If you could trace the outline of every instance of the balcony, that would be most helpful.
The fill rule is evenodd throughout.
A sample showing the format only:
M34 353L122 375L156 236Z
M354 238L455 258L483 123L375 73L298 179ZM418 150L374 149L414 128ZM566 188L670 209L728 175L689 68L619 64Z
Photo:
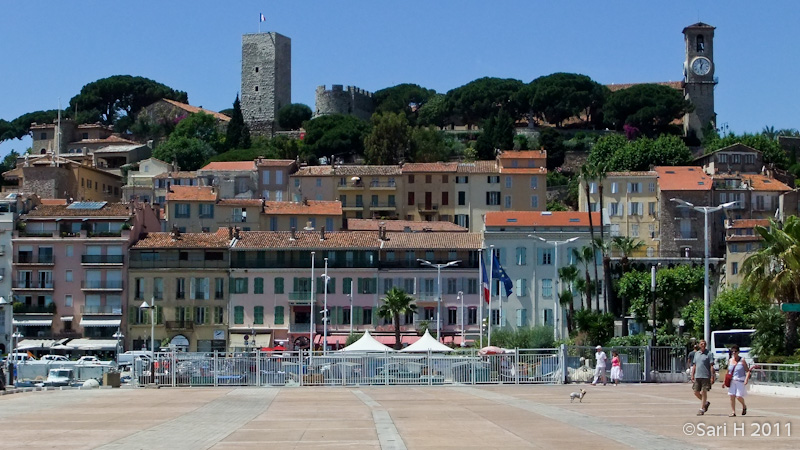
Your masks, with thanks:
M14 263L17 264L44 265L54 265L54 255L35 255L31 253L19 253L14 255Z
M123 281L119 280L110 281L108 280L83 280L81 283L81 290L123 290Z
M420 212L436 212L440 209L438 204L430 203L418 203L417 207Z
M35 231L19 230L17 236L21 238L50 238L54 237L55 231Z
M396 210L396 203L394 202L373 202L371 203L370 204L370 209L377 210Z
M309 333L311 328L310 323L294 323L289 325L289 331L292 333Z
M122 307L119 305L86 305L81 307L81 315L122 315Z
M383 182L377 181L373 180L375 181L370 182L370 188L374 190L396 190L396 182Z
M352 181L343 183L339 183L337 186L339 190L363 190L364 188L364 184L362 181L358 180L359 181Z
M417 301L422 302L436 302L438 297L438 293L436 292L420 292L415 296L417 297Z
M675 236L674 240L696 240L698 239L698 235L697 231L692 231L688 232L686 232L680 233L676 238Z
M84 264L123 264L124 260L124 255L82 255L81 259L81 263Z
M94 237L122 237L122 230L118 231L94 231L90 230L87 234L89 238Z
M294 305L307 305L311 304L311 295L310 291L301 291L299 292L290 292L288 295L289 304Z
M351 204L343 203L342 206L342 210L345 211L354 211L363 210L364 207L363 202L356 202L355 204Z
M54 283L52 280L48 281L30 280L13 280L12 289L19 290L50 290L54 289Z
M165 324L167 330L175 331L179 331L181 330L185 331L189 331L193 330L193 322L189 320L185 320L181 321L166 321Z
M56 311L56 305L52 303L48 305L31 305L23 303L13 303L13 313L18 314L54 314Z
M224 260L137 260L131 259L129 262L129 267L132 268L153 269L160 268L175 268L198 269L227 269L229 265L228 261Z

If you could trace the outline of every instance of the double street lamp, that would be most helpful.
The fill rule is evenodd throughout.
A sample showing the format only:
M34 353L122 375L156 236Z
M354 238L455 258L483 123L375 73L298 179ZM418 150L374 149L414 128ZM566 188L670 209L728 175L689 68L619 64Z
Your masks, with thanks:
M116 366L119 367L119 362L120 344L120 340L125 337L124 336L121 332L121 330L119 329L111 336L116 339Z
M9 367L9 377L11 381L15 383L14 373L15 359L14 360L17 344L18 346L19 341L23 336L17 328L14 333L11 335L12 339L12 348L8 355Z
M726 209L731 208L739 202L730 202L715 206L696 206L689 202L677 198L673 198L669 200L675 202L684 207L687 207L704 214L704 338L706 342L710 342L710 293L709 270L709 241L710 237L709 230L709 214Z
M150 335L150 351L153 352L153 358L155 353L154 344L154 336L155 314L155 310L156 306L154 304L154 298L150 300L154 305L150 305L145 301L140 305L139 309L143 311L149 309L150 311L151 332Z
M573 237L562 241L552 240L548 240L535 235L529 234L528 237L536 239L544 243L554 245L554 268L555 276L554 274L556 293L554 300L554 339L558 339L560 335L560 319L563 314L560 310L560 303L558 297L561 293L560 284L560 280L558 258L558 246L562 244L567 244L578 240L578 237Z
M437 335L437 341L441 341L440 331L441 333L441 302L442 298L441 277L441 269L454 266L461 262L460 260L451 261L446 263L432 263L423 259L416 259L422 265L432 267L437 269L437 285L438 289L437 306L437 325L436 329Z

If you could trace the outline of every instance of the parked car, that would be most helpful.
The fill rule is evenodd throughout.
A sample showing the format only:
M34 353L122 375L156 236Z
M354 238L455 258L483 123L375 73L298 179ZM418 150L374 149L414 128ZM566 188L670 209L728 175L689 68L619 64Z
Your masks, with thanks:
M46 381L42 384L45 386L69 386L75 382L75 378L74 373L72 369L67 369L61 368L59 369L53 369L49 370L48 375Z
M35 358L32 358L28 353L16 352L17 353L12 353L8 355L7 359L9 359L14 362L31 361L35 360Z
M121 366L132 365L134 360L138 358L147 359L152 359L152 351L147 351L140 350L136 351L127 351L118 355L118 364Z
M96 357L87 355L88 356L83 356L78 359L77 364L80 365L97 365L104 364L106 363L100 360Z
M47 354L48 355L44 355L39 359L42 361L70 361L68 360L70 359L65 356L61 355L57 355Z

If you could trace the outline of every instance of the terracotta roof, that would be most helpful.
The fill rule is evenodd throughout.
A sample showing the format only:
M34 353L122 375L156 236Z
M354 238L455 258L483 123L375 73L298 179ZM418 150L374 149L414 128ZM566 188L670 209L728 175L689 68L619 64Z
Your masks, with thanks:
M287 202L269 201L265 202L265 207L264 214L271 215L296 215L300 214L309 215L327 215L342 216L342 206L340 201L317 201L309 200L305 204L301 202Z
M205 248L224 249L228 247L229 243L226 229L225 233L179 233L179 236L173 237L171 232L165 232L149 233L143 238L136 242L131 248L136 249L171 248Z
M481 173L485 174L494 173L499 173L499 167L496 161L487 160L485 161L476 161L468 163L459 163L457 169L457 173Z
M33 210L22 217L26 218L47 218L70 217L129 217L133 216L133 212L129 208L129 204L125 203L107 203L99 209L84 209L70 208L69 205L47 205L43 204L38 206ZM75 202L75 204L86 203L93 203L98 204L104 202Z
M615 92L621 90L629 88L636 85L647 84L653 84L667 86L677 90L683 90L683 85L681 81L670 81L668 82L663 82L641 83L631 83L611 84L606 86L611 92Z
M198 177L197 171L177 171L175 172L171 171L169 172L162 173L152 177L155 179L193 179Z
M500 159L529 159L538 158L536 159L546 158L547 154L547 150L529 150L519 151L509 150L505 150L497 157Z
M727 227L730 229L751 229L756 226L769 227L770 223L768 219L740 219L736 220L733 220L731 224Z
M222 206L234 206L257 207L261 206L261 199L219 199L216 204Z
M402 173L423 173L456 172L459 163L455 162L438 162L434 163L408 163L402 166Z
M215 201L217 198L217 194L212 186L181 186L175 185L177 186L171 186L167 192L166 199L168 201Z
M312 166L302 167L298 169L298 171L291 175L293 176L324 176L331 175L333 168L327 165L325 166Z
M742 178L756 191L791 191L792 189L781 181L764 175L756 174L752 175L746 175Z
M251 171L255 170L256 166L254 161L226 161L224 162L214 162L210 163L198 170L198 171Z
M658 173L660 191L698 191L711 190L712 186L712 178L706 174L700 166L663 166L659 167L655 167L654 171Z
M736 143L713 151L702 155L694 159L694 161L704 159L714 154L721 152L737 151L741 152L762 153L762 152L756 149L740 143Z
M296 162L295 160L270 159L265 159L262 158L255 160L255 162L257 167L286 167L290 166Z
M145 144L143 144L114 135L112 135L105 138L99 139L84 139L72 142L69 144L92 143L104 143L127 144L135 144L141 146Z
M384 242L383 249L427 249L440 250L444 249L461 250L476 250L482 248L482 235L478 233L425 232L420 233L391 232L387 234L387 240Z
M353 231L377 231L382 224L388 232L403 232L407 226L413 232L431 231L444 232L468 232L467 228L462 227L450 222L442 221L429 222L419 221L393 220L367 219L359 219L351 218L347 220L347 229Z
M43 205L54 206L67 205L67 200L65 199L40 199L40 203Z
M193 106L187 104L164 98L162 100L173 105L190 113L196 113L201 112L212 115L218 120L227 122L231 120L231 118L221 113Z
M377 250L380 246L381 242L376 232L352 231L326 232L324 241L320 239L321 231L296 231L294 241L291 236L291 232L245 231L241 231L239 240L234 243L233 249L296 249L300 248L315 249L373 249Z
M585 227L589 225L588 216L587 212L561 211L555 211L551 212L541 211L504 211L500 212L486 212L485 223L487 227L529 227L533 226L556 227L572 226ZM600 221L600 213L595 211L592 215L593 225L599 227Z
M606 172L606 178L613 177L657 177L658 173L654 171L622 171L620 172Z
M547 170L545 167L531 168L504 168L500 167L500 173L505 174L547 174Z
M758 233L753 235L736 235L726 236L726 242L746 242L759 241L764 239Z
M402 171L399 165L341 165L334 167L331 173L332 175L353 176L372 176L381 175L385 176L389 175L401 175Z

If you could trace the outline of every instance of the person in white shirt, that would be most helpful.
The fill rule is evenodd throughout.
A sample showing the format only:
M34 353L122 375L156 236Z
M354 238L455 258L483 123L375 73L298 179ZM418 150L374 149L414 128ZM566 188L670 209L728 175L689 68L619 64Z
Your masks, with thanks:
M606 375L606 367L607 357L606 353L602 350L602 346L598 345L596 348L596 366L595 370L594 377L592 384L594 387L597 383L599 378L602 382L605 386L607 382Z

